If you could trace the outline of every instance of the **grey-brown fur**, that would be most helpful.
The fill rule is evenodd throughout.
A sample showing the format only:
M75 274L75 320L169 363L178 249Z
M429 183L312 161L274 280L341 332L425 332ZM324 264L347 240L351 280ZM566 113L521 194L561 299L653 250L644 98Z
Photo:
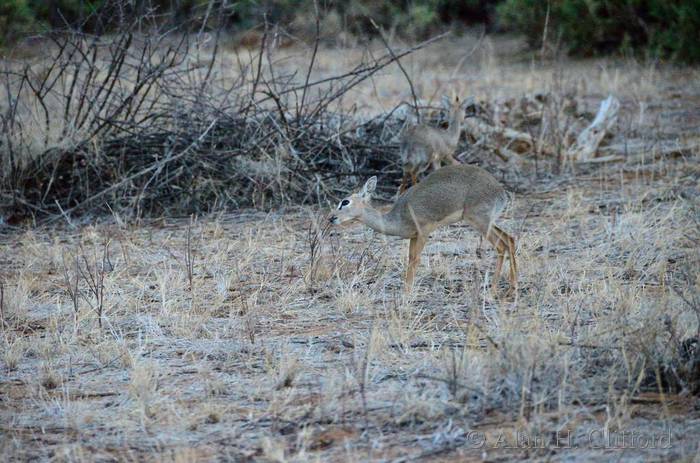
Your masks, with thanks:
M462 220L467 221L495 247L497 254L495 278L499 278L506 253L510 261L510 280L513 288L517 283L517 269L515 257L515 240L494 223L506 204L508 196L501 184L487 171L471 164L446 167L433 172L422 182L412 187L400 196L389 212L384 214L370 205L371 195L376 186L376 177L370 178L360 191L342 200L330 221L335 224L358 219L378 232L410 239L409 258L406 276L406 287L411 288L420 254L432 231L440 227Z
M415 237L418 233L429 233L456 211L463 211L463 216L456 220L466 219L470 222L485 223L480 217L488 216L490 222L505 206L508 196L501 184L488 172L476 166L471 165L447 166L434 172L420 183L407 190L396 202L385 218L386 222L400 223L403 232L401 236L407 238Z
M413 184L417 183L417 176L432 166L433 170L439 169L443 163L458 164L453 155L458 145L464 113L459 98L455 98L450 107L449 125L447 131L425 125L415 125L407 127L402 134L400 142L400 151L403 173L403 178L400 190L402 193L409 185L409 180Z

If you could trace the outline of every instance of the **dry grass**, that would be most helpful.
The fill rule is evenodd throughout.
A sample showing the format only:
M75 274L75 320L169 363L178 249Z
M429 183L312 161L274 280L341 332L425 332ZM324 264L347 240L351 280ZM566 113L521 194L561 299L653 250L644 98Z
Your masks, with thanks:
M692 382L682 376L682 342L698 335L699 253L698 152L655 160L653 147L646 154L615 165L579 167L573 172L557 176L527 160L517 174L519 192L503 223L517 237L522 281L516 299L495 299L489 289L495 256L466 225L439 230L425 249L414 292L404 296L401 281L406 243L359 227L340 228L319 244L314 259L310 254L308 227L324 218L325 210L302 208L271 212L240 212L197 219L167 219L133 226L109 219L81 228L33 229L3 237L0 247L0 278L4 290L0 390L0 453L5 459L210 461L215 459L284 461L443 460L581 459L692 460L697 457L700 413ZM683 87L697 77L697 70L658 69L631 64L602 68L591 62L552 65L504 64L495 52L472 58L452 78L445 74L467 47L445 48L443 61L426 51L410 65L421 93L456 86L465 93L494 98L556 88L563 82L574 82L591 102L613 90L622 99L624 133L650 142L697 137L697 87ZM408 98L397 70L359 92L358 99L370 113ZM102 328L98 324L99 299L85 279L85 269L104 274ZM353 56L324 50L320 62L339 67ZM670 371L682 379L673 384Z

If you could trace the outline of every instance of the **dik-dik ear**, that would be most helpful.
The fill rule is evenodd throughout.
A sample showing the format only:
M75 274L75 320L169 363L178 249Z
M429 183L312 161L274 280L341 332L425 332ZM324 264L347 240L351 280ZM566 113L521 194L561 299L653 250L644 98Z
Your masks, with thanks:
M365 199L369 199L375 190L377 182L377 176L373 176L367 180L362 189L360 193L364 200Z

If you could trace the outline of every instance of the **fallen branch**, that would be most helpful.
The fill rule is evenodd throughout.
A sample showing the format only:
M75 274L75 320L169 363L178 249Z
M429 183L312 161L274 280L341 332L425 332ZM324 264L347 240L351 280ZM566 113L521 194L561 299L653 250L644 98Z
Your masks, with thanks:
M620 106L619 102L614 96L610 95L607 99L602 102L595 118L591 124L581 132L572 146L568 149L566 154L568 159L578 161L586 161L594 157L602 140L613 128L617 121L617 117Z

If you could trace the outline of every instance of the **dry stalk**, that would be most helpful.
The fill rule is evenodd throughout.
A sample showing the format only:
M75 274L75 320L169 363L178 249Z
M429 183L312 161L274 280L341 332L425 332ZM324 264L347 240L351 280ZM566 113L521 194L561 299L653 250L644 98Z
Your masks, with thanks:
M80 273L79 268L79 259L77 255L75 256L74 265L74 281L70 274L69 267L66 261L66 256L65 251L62 254L62 262L63 278L66 291L71 300L73 308L74 334L78 334L79 329L78 320L80 307L79 306L80 291L79 286Z
M88 259L87 255L82 245L79 245L80 253L84 266L76 259L76 268L78 273L85 282L92 297L92 299L83 294L84 299L96 314L98 319L98 325L101 331L103 324L104 300L104 281L106 273L109 271L108 266L109 259L108 255L109 245L109 241L104 241L102 247L101 259L98 260L97 250L94 246L92 260ZM78 276L76 276L76 288L78 283Z
M4 331L6 327L5 314L5 288L4 281L0 279L0 328Z
M190 221L189 219L186 232L186 234L185 266L189 285L188 289L192 294L194 291L193 279L194 257L192 251L191 234L191 230L193 217L190 217ZM194 298L194 295L191 296Z

